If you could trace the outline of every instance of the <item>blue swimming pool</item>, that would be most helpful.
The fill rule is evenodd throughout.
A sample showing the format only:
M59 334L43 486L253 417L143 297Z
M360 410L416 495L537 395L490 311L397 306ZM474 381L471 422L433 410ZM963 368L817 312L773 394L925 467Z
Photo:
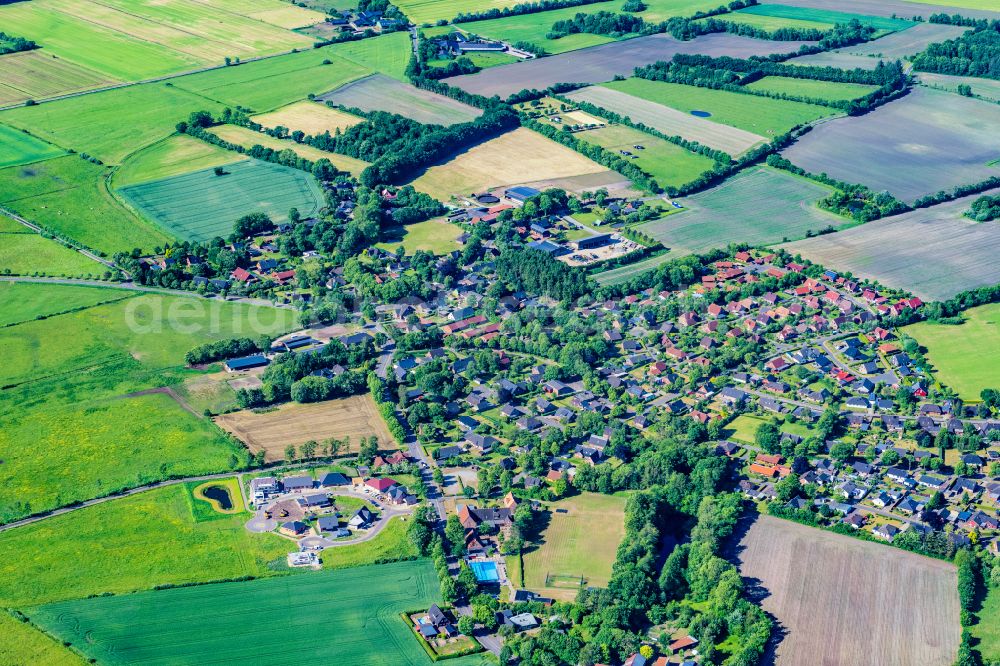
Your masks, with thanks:
M496 563L488 561L470 561L469 565L479 583L494 583L499 581L499 573Z

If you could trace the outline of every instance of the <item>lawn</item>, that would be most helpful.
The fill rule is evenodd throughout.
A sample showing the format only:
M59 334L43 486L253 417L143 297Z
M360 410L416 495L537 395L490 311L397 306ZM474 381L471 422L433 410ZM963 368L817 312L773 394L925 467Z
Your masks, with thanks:
M71 641L101 663L115 664L136 663L160 664L175 663L238 662L257 659L279 666L315 661L365 665L388 664L428 665L433 663L400 613L425 607L440 600L437 577L429 561L423 560L334 572L310 573L279 579L237 582L60 603L31 609L27 614L61 639ZM281 631L266 630L246 624L249 617L270 618L269 626L281 626ZM488 663L481 655L448 660L458 666ZM289 636L310 637L297 643L294 650L289 650Z
M622 92L684 112L703 111L711 114L710 120L770 138L785 133L794 127L838 113L827 107L798 102L753 96L721 90L634 78L625 80L606 83L605 87Z
M240 155L187 135L176 134L168 137L130 155L114 173L112 182L115 187L121 187L183 174L196 170L231 164L245 159Z
M13 109L0 113L0 121L22 129L64 148L70 148L96 157L107 163L117 164L129 154L173 133L175 125L195 111L206 110L214 113L222 111L223 105L180 89L181 78L172 83L152 83L121 88L32 106Z
M338 130L344 130L357 124L364 122L364 118L331 108L323 104L310 101L301 101L289 105L267 114L261 114L251 119L267 128L282 126L292 131L299 130L309 135L320 135L326 132L333 134Z
M108 254L140 247L149 250L170 240L169 236L152 225L145 223L114 199L106 189L105 180L109 172L108 168L95 165L73 154L43 162L0 169L0 204L56 233Z
M48 317L57 314L90 307L103 303L120 300L132 296L132 292L117 289L83 286L15 283L0 283L0 328L29 320Z
M0 167L4 167L25 164L55 157L64 153L61 149L38 139L24 132L4 125L0 125Z
M927 351L927 358L934 367L937 381L955 390L963 400L977 402L983 388L1000 389L1000 304L995 303L972 308L963 313L965 322L958 326L921 322L907 327L902 330L917 340Z
M407 524L402 517L394 517L373 540L354 546L339 547L326 550L322 556L324 570L334 570L413 558L418 555L407 533ZM343 498L347 501L343 505L342 510L346 515L351 498ZM402 475L393 475L398 481L406 482Z
M426 124L452 125L459 123L470 122L480 116L482 112L476 108L442 95L420 89L408 83L402 82L384 75L374 75L348 84L319 98L320 100L348 108L357 108L363 111L383 111L399 114L416 121Z
M170 476L225 470L245 459L247 453L202 417L186 411L168 392L149 392L195 373L182 367L184 353L200 343L242 335L252 337L285 333L293 326L295 312L182 297L142 295L41 320L27 321L0 329L0 348L5 349L5 364L0 372L0 411L6 415L4 428L0 432L0 484L11 490L0 497L0 522ZM59 298L53 285L22 285L19 298L30 299L33 293L52 298L60 310L71 304L79 292L70 287L70 298ZM34 456L22 455L29 446Z
M303 158L313 161L321 159L328 159L338 170L347 172L357 176L368 166L367 162L351 157L321 150L305 144L298 144L290 139L278 139L262 133L254 131L244 127L232 125L221 125L212 128L208 131L233 144L249 148L256 144L276 150L290 149Z
M573 600L578 588L572 585L570 577L582 577L588 586L605 587L609 580L619 544L624 536L624 517L625 497L585 493L547 505L549 522L542 535L540 544L524 553L524 587L546 595L565 600ZM554 576L562 576L562 580L556 580Z
M99 276L108 269L101 264L55 241L36 234L12 233L0 233L0 273L19 275L40 275L62 277Z
M994 663L1000 660L1000 586L992 585L987 581L987 593L977 613L978 622L969 628L985 663Z
M383 242L379 243L378 247L388 250L394 250L401 245L409 256L418 251L423 251L441 255L461 249L461 245L455 240L463 233L463 229L441 218L430 220L410 225L389 227L382 230Z
M604 167L561 145L525 128L519 128L488 141L477 145L459 154L446 163L432 167L411 183L415 188L447 202L452 195L465 195L494 187L606 172Z
M5 611L0 610L0 633L5 639L0 642L0 663L16 666L23 664L44 664L48 666L83 666L86 662L80 657L28 623L23 622Z
M316 215L324 203L323 193L311 174L292 168L256 160L246 160L227 165L222 176L210 168L123 188L119 192L132 205L171 234L182 239L201 242L217 237L229 237L234 223L240 216L255 212L264 212L277 222L287 220L289 210L295 206L305 218Z
M744 242L756 245L768 245L805 236L808 231L817 232L827 227L849 224L848 220L819 209L815 203L830 192L830 188L767 166L744 171L711 189L680 199L687 209L662 219L644 224L639 229L660 241L676 253L698 253L712 248L723 247L732 242Z
M770 420L759 416L744 414L737 417L727 425L725 438L749 444L755 443L757 429L764 423Z
M842 83L799 78L776 76L768 76L746 85L746 89L796 96L833 101L847 101L862 97L876 90L878 86L852 83Z

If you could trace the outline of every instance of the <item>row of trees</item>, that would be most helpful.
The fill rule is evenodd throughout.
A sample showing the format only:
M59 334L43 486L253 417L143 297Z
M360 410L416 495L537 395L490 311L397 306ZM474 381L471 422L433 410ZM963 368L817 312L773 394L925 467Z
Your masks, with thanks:
M592 4L607 0L540 0L535 2L519 3L509 7L491 9L478 12L466 12L460 13L452 20L454 24L490 19L542 12Z

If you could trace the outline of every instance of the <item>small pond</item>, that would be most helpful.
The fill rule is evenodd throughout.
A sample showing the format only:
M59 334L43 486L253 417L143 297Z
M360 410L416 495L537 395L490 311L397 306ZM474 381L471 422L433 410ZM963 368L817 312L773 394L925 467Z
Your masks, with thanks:
M712 114L710 112L702 110L692 110L690 113L696 117L707 118L711 117Z
M233 503L228 489L217 485L211 485L202 489L201 492L205 497L218 503L220 509L224 511L233 509Z

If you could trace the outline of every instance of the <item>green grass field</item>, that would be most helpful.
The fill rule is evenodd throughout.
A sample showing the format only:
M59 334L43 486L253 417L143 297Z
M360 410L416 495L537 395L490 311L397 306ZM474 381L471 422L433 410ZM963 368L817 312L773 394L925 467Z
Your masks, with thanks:
M578 139L598 145L615 153L625 150L638 157L630 160L643 170L651 175L662 187L673 186L678 187L694 180L702 173L712 169L714 161L710 158L686 150L674 144L623 125L616 125L573 134ZM644 146L643 150L635 149L636 145Z
M322 192L312 176L300 170L255 160L246 160L225 166L226 175L219 176L210 168L124 188L118 191L131 204L174 236L193 241L206 241L218 236L227 237L231 234L234 222L243 215L254 212L266 212L275 222L286 220L290 209L296 207L305 218L316 215L325 202Z
M720 90L634 78L606 83L605 87L622 92L687 113L697 110L711 113L710 120L748 131L766 137L771 137L785 133L793 127L836 114L833 109L816 105L754 96Z
M86 662L70 650L28 623L23 622L5 611L0 611L0 635L4 635L4 640L0 642L0 663L15 666L31 664L44 664L48 666L83 666Z
M910 0L910 1L923 4L930 4L943 5L951 7L997 11L997 6L994 0Z
M748 414L744 414L737 417L727 425L725 437L732 440L748 444L754 444L756 437L756 433L761 424L768 422L768 419Z
M648 259L610 270L601 272L594 276L597 282L603 286L623 284L636 277L642 274L655 269L662 264L674 258L676 255L669 253L660 254Z
M1000 586L992 585L987 581L987 592L980 609L976 614L979 621L968 629L976 642L975 646L981 653L985 663L996 663L1000 658Z
M903 331L917 340L927 350L926 357L934 368L937 381L952 388L966 401L978 401L980 392L985 388L1000 388L1000 304L989 304L967 310L962 314L966 321L958 326L953 326L924 322L905 327Z
M605 587L610 577L618 546L624 535L624 497L585 493L548 505L550 522L541 537L542 543L523 555L525 587L555 598L573 600L577 590L569 587L546 586L546 576L582 576L589 586ZM567 510L563 514L557 510Z
M66 236L95 249L111 254L117 251L130 251L137 246L149 250L170 240L169 236L154 226L143 221L115 200L107 190L105 184L108 169L83 160L78 156L68 155L42 162L0 169L0 204L60 235Z
M0 121L28 131L57 145L95 156L107 163L119 163L127 155L173 133L175 125L194 111L205 110L219 113L224 106L203 97L181 90L180 79L171 83L152 83L111 90L32 106L13 109L0 113Z
M4 125L0 125L0 167L4 167L25 164L55 157L64 153L61 149L38 139L26 133Z
M344 84L376 72L402 79L410 52L408 32L399 32L382 37L326 47L188 76L173 81L177 87L231 105L237 104L262 113L304 98L311 93L319 95L335 89Z
M231 164L244 159L241 155L226 150L187 135L178 134L159 141L136 153L131 154L114 173L112 182L116 188L160 179L187 173L196 170Z
M195 298L143 295L39 320L26 321L0 329L0 348L5 349L5 363L0 372L0 411L5 414L5 426L0 432L0 482L12 492L0 495L0 522L174 475L183 475L225 470L244 459L247 454L207 420L186 410L168 394L149 390L177 383L196 372L183 369L183 354L203 342L243 335L279 334L292 329L295 312L210 301ZM59 311L78 302L79 291L60 299L53 285L22 285L17 292L20 299L30 300L35 296L52 298ZM29 446L35 455L22 455ZM113 298L117 293L109 289L106 297Z
M808 231L817 232L827 227L848 224L848 220L819 209L815 203L830 192L830 188L785 172L765 167L744 171L712 189L679 199L688 209L659 220L641 225L640 229L660 241L674 252L681 254L695 253L737 242L766 245L804 237Z
M844 101L856 99L864 96L876 90L878 86L861 84L832 82L798 78L775 76L768 76L747 85L746 89L835 101Z
M402 245L406 254L411 255L418 251L424 251L436 254L444 254L462 248L455 240L463 233L463 229L442 219L434 219L405 226L397 226L383 229L382 233L384 240L377 247L389 250L394 250Z
M323 569L331 570L348 568L415 557L418 555L406 532L407 524L399 518L392 518L387 526L372 540L356 546L336 548L323 552ZM337 499L338 504L343 502L342 512L346 514L352 504L352 498L344 498L344 500ZM404 484L405 480L398 475L393 476Z
M19 275L40 275L61 277L100 276L107 270L105 266L55 241L36 234L13 233L13 234L0 233L0 273Z
M804 29L814 29L824 31L833 28L833 23L821 21L749 13L742 11L736 11L717 18L736 24L753 26L772 32L783 28Z
M896 31L905 29L914 25L912 21L894 18L883 17L779 4L760 4L737 11L743 14L818 22L830 24L841 23L846 23L854 19L883 31Z
M427 607L439 599L437 576L429 562L423 560L336 572L308 573L283 579L227 583L62 603L30 609L29 616L61 639L71 641L101 663L203 663L208 659L232 663L252 659L278 666L312 660L322 662L340 661L362 665L392 664L428 665L433 663L400 613ZM247 625L249 617L268 618L268 624L281 627L282 631L269 631ZM481 655L448 660L458 666L468 666L488 663ZM291 636L309 637L295 642L295 649L288 649Z
M39 284L11 283L0 283L0 327L40 318L130 297L132 293L123 290L97 287Z

